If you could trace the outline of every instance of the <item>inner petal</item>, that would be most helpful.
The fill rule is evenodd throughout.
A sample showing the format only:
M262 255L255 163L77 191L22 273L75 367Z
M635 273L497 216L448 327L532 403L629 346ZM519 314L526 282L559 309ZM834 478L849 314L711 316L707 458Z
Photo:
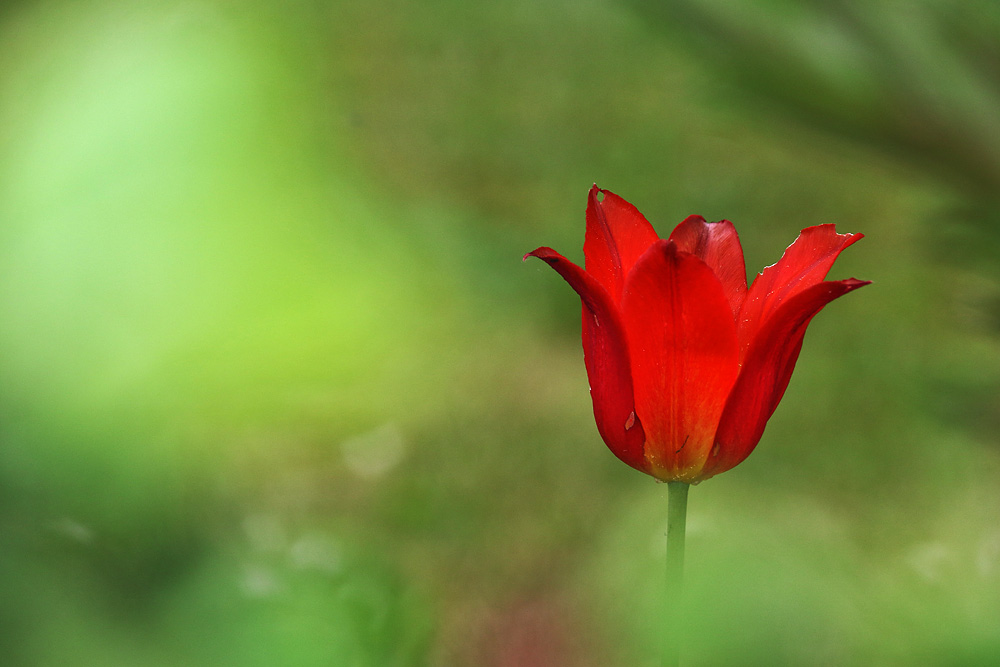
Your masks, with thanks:
M623 319L630 348L636 411L646 433L645 455L653 475L666 479L691 479L697 477L713 444L715 432L727 398L738 372L738 348L735 321L723 287L711 269L695 255L680 251L673 242L664 240L656 243L640 258L626 282L622 304Z

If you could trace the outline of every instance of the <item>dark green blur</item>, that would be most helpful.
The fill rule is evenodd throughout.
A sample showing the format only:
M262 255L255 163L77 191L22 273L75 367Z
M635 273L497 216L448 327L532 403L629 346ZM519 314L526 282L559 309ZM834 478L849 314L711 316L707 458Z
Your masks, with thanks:
M664 235L690 213L736 222L752 274L776 260L802 227L827 222L868 237L846 251L830 274L874 283L828 306L812 323L793 379L756 452L740 466L691 490L682 665L988 665L1000 652L1000 10L992 2L738 2L725 5L634 0L309 2L23 0L0 7L0 664L13 666L593 667L657 665L663 600L666 488L615 460L594 427L579 339L579 300L544 263L519 257L542 244L581 260L586 193L593 181L635 203Z

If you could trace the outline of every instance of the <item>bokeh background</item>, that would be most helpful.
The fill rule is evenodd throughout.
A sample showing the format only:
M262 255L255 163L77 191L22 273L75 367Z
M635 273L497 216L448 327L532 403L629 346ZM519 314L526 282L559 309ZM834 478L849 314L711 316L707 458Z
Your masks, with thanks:
M803 226L828 222L868 237L844 253L831 276L870 279L874 284L827 307L811 325L796 374L757 451L741 466L692 490L689 521L685 662L690 665L990 665L1000 653L1000 11L991 0L655 2L610 0L165 1L20 1L0 7L0 664L15 666L604 666L657 664L666 489L616 461L601 442L593 422L579 340L579 302L553 271L520 255L545 244L580 260L586 192L594 181L634 202L664 235L689 213L736 221L752 273L775 261Z

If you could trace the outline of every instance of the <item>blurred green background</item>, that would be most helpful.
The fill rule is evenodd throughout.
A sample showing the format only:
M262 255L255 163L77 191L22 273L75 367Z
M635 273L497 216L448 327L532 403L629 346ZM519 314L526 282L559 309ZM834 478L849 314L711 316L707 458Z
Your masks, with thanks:
M989 665L1000 653L1000 16L996 2L777 1L727 3L553 0L335 2L23 0L0 8L0 663L7 665L576 666L657 665L666 489L619 463L602 444L593 422L579 340L579 302L553 271L520 255L542 244L580 260L586 191L594 181L634 202L664 235L689 213L736 222L752 274L778 258L802 227L827 222L868 237L845 253L831 275L873 280L875 284L828 307L812 324L794 378L757 451L742 466L693 490L690 501L685 662L690 665Z

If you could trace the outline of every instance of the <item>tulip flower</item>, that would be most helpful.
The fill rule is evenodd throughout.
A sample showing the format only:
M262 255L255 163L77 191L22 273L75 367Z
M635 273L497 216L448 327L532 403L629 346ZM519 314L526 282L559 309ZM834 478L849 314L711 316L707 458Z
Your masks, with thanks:
M762 270L748 288L743 253L735 227L728 221L709 223L699 216L689 216L665 239L660 239L648 221L627 201L594 185L587 201L584 269L546 246L524 255L542 259L555 269L581 297L583 349L598 430L611 451L627 464L668 484L666 579L669 602L663 628L665 666L678 664L680 639L677 635L684 554L687 499L689 486L726 471L744 461L758 443L789 382L809 322L828 302L869 283L854 279L825 281L826 275L841 252L864 235L837 233L833 224L807 227L776 263Z
M697 483L735 467L753 451L788 384L809 322L828 302L869 283L854 279L824 281L839 253L864 235L837 233L832 223L805 228L777 263L764 269L748 288L743 252L732 222L707 222L700 216L689 216L663 240L639 211L624 199L594 185L589 193L586 215L585 270L549 247L541 247L524 256L540 258L554 268L578 294L583 304L582 335L585 361L598 430L611 451L625 463L660 480Z

